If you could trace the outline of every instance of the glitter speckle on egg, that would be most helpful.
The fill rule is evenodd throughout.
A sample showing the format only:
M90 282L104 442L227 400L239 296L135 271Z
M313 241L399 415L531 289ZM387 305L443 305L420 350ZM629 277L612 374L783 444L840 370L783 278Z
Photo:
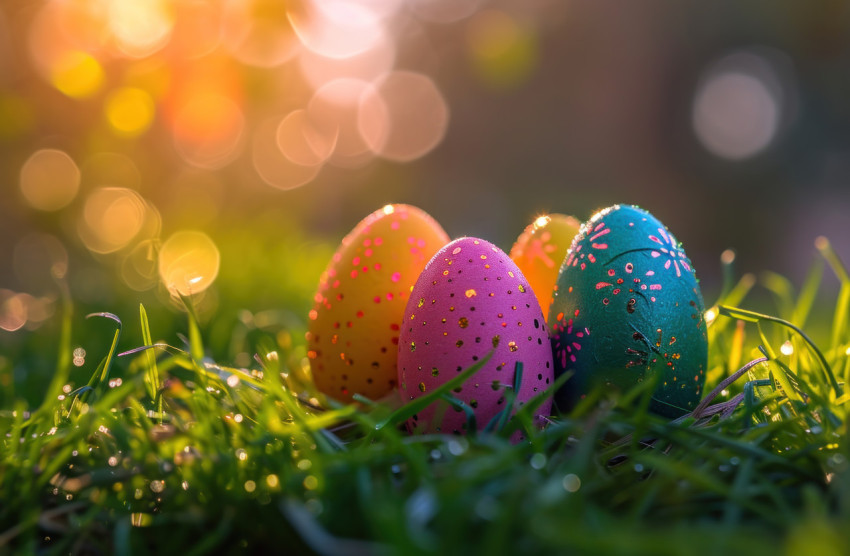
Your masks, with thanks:
M475 411L478 428L482 428L505 407L507 390L514 387L516 362L523 364L522 382L517 393L517 407L548 388L553 380L552 355L545 323L536 297L519 269L505 253L485 240L468 237L453 241L437 253L417 280L404 313L398 353L399 382L403 402L411 401L439 386L463 370L481 360L490 352L495 352L487 364L452 394ZM408 427L415 432L467 433L466 414L438 401L409 420ZM548 399L538 408L535 418L538 425L543 423L543 416L549 415L552 400Z
M509 254L528 280L531 287L538 297L545 320L553 298L553 290L558 276L559 270L573 239L580 229L580 222L571 216L560 214L538 216L532 223L528 225L513 245Z
M315 384L320 391L337 400L349 401L356 392L370 399L378 399L390 393L397 385L396 356L403 311L413 284L429 259L450 240L438 223L420 209L408 205L397 204L386 206L363 219L343 240L321 278L312 309L309 314L308 355Z
M650 377L658 380L652 396L650 410L659 415L674 418L691 411L699 401L704 384L707 361L707 340L703 300L693 267L679 243L660 221L643 209L627 205L615 205L599 212L584 224L572 244L559 274L555 296L548 319L557 376L570 370L574 375L555 396L560 411L568 411L584 396L601 385L625 392Z

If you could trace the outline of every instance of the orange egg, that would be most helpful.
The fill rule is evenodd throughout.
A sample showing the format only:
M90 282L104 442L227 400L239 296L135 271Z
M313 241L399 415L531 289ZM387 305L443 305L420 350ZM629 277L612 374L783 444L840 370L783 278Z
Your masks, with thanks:
M573 239L578 232L581 224L573 217L559 214L537 217L534 222L526 227L513 246L509 255L527 279L538 300L543 311L544 319L548 316L548 311L553 299L554 288L557 280L559 270Z
M363 219L343 240L320 279L313 309L309 312L308 351L314 381L318 389L330 397L342 401L350 401L356 392L370 399L377 399L391 392L397 385L397 349L400 325L412 286L432 256L450 240L437 222L420 209L408 205L396 204L386 206Z

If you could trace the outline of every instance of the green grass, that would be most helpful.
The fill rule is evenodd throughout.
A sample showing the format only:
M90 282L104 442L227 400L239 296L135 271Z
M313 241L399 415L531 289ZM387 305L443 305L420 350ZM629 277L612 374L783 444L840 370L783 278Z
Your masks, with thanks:
M618 398L597 391L570 414L555 416L543 432L532 429L526 416L489 423L490 432L469 436L407 436L398 426L416 407L395 408L365 400L359 405L328 405L312 390L303 363L303 323L295 317L301 309L265 315L265 325L236 323L232 314L215 315L202 325L187 298L181 335L167 345L142 305L138 313L77 315L67 294L57 326L34 333L38 340L0 362L0 375L20 365L45 366L37 346L57 344L42 402L32 403L15 391L15 380L0 381L0 553L220 554L260 550L290 553L377 554L842 554L850 544L850 444L847 439L848 397L842 389L850 376L850 277L826 241L819 241L820 256L799 291L775 273L736 280L728 262L726 287L711 311L708 398L692 415L670 422L647 413L649 385ZM80 327L100 338L102 353L90 353L83 379L71 362L72 338ZM832 315L814 311L826 266L840 279ZM771 293L775 309L770 315L746 309L753 287ZM241 369L211 359L212 353L256 353ZM508 440L517 427L525 428L530 441L515 445ZM442 398L452 383L419 400ZM461 381L478 370L475 365L456 378Z

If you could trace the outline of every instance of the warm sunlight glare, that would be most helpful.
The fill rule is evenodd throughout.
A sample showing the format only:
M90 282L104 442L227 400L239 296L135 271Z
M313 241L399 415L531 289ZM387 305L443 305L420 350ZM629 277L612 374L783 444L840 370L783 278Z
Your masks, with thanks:
M218 249L210 237L204 233L196 230L183 230L175 233L164 242L160 249L158 267L160 279L172 295L180 294L189 295L201 292L210 287L219 273L220 255Z

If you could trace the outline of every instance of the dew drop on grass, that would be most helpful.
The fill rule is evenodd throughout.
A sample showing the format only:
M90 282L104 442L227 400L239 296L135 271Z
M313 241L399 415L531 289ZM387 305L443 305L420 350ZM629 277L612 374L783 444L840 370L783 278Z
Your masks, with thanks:
M563 488L568 492L572 493L576 492L580 489L581 485L581 480L577 475L573 474L567 474L562 481Z
M165 481L161 480L152 480L149 486L151 490L155 493L160 493L164 491L165 487Z
M644 469L643 465L638 463L634 465L634 471L638 473L642 473L644 470Z
M545 466L547 459L545 455L541 453L535 453L530 459L530 464L533 469L540 470Z
M308 459L301 459L297 464L298 469L299 469L303 471L309 470L312 466L312 461Z
M448 443L448 449L451 454L455 456L460 456L466 451L466 447L464 443L461 443L461 441L452 439Z

